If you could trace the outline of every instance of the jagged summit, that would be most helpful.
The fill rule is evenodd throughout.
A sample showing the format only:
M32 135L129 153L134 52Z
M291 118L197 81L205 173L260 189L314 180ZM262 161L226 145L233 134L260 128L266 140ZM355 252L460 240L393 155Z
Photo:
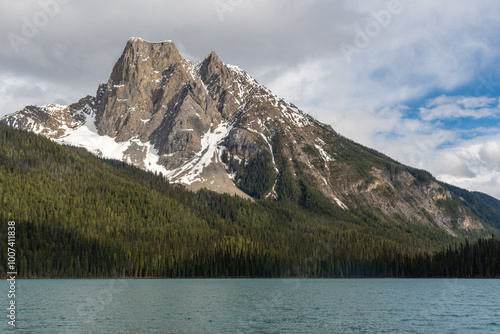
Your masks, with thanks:
M41 107L29 107L2 119L1 123L45 135L60 143L82 146L100 156L121 160L146 170L164 174L170 181L184 184L194 190L205 188L223 193L235 194L247 198L283 199L309 206L319 205L324 201L335 204L339 210L362 212L364 207L376 207L378 221L403 221L433 225L454 235L458 229L482 229L481 221L454 197L446 187L427 174L403 166L379 153L347 140L325 125L300 110L296 106L277 96L239 67L226 64L212 51L197 66L182 57L172 41L154 43L135 37L128 40L122 54L113 68L107 83L99 85L96 97L87 97L69 106L48 105Z
M148 41L143 39L144 38L138 37L131 37L130 39L129 37L128 43L141 43L156 44L169 43L173 43L173 41L171 40L167 40L155 42Z
M140 41L133 43L128 43L113 69L107 84L101 85L99 94L102 101L97 112L97 126L100 135L107 135L115 138L119 142L131 139L139 132L139 136L142 141L148 141L151 134L155 127L151 125L161 121L165 107L164 97L173 94L178 91L177 83L184 81L190 77L189 70L192 66L189 62L183 59L173 43L152 43ZM153 123L146 124L145 120L153 119Z

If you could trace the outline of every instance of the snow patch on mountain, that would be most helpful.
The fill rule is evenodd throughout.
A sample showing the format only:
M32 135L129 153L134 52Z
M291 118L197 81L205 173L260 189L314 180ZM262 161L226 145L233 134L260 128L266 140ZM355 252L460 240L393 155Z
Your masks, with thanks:
M162 166L158 164L159 156L152 144L148 142L144 143L137 139L133 139L123 142L116 142L112 137L99 135L95 125L95 113L86 116L84 124L75 129L67 129L65 135L53 140L60 144L81 147L85 148L99 157L129 162L124 152L133 145L144 147L146 151L144 162L145 168L149 171L159 173L166 174L167 170Z
M319 151L321 156L325 162L335 161L334 160L334 159L329 156L323 148L324 147L318 146L320 145L314 144L315 148Z
M336 197L334 199L337 205L341 207L342 209L347 210L348 208L341 200Z
M220 163L223 149L221 146L222 141L228 136L232 128L227 122L223 122L214 129L211 128L201 139L202 148L197 154L181 167L173 170L167 171L167 177L174 182L190 185L196 182L207 182L200 175L204 169L212 163Z
M128 41L133 42L139 42L152 43L156 44L159 43L163 43L167 42L168 43L172 43L172 40L168 40L155 42L151 42L143 39L140 37L132 37L128 39L130 40Z

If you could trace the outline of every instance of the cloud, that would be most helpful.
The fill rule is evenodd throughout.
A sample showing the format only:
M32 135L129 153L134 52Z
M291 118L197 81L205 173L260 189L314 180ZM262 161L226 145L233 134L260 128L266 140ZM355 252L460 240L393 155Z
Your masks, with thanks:
M489 141L485 143L482 143L481 147L479 151L479 156L482 161L491 165L492 169L496 169L500 170L500 137L497 141Z
M30 76L16 76L10 73L0 72L0 96L4 97L1 104L0 114L4 115L12 113L12 110L16 110L18 104L18 100L23 99L24 96L30 96L30 103L24 105L44 105L50 103L69 104L77 101L83 96L75 94L73 90L73 86L62 87L59 82L39 81ZM90 93L95 95L95 91Z
M436 177L444 181L467 189L484 192L496 197L500 199L500 135L497 135L463 141L446 153L454 154L459 164L465 164L472 173L472 175L454 172L453 169L442 169L440 174Z
M500 117L500 101L498 98L478 97L450 96L441 96L426 102L425 107L419 109L422 119L428 121L439 119L470 117L476 119L490 117Z

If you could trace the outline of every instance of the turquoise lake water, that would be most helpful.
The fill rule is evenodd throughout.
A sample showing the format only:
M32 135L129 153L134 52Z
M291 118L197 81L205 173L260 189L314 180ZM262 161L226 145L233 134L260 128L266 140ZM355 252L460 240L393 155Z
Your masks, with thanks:
M4 280L0 286L3 313L1 317L0 332L41 333L500 333L500 280L410 279L406 280L390 279L198 279L194 280L16 280L16 329L8 325L8 283Z

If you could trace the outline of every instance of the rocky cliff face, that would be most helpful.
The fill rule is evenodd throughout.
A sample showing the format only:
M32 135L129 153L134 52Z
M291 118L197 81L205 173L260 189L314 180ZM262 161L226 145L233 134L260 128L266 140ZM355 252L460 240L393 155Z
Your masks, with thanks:
M182 58L172 42L151 43L135 38L128 41L124 51L114 68L107 84L100 87L102 91L97 110L96 125L100 135L108 135L120 143L137 137L141 142L151 142L163 158L161 163L168 169L174 169L180 166L202 149L202 136L221 122L221 115L217 112L214 102L208 97L203 84L196 74L193 65L188 61Z
M238 67L224 64L213 51L197 66L183 59L172 42L151 43L138 38L133 38L128 41L107 82L99 86L96 97L87 97L70 106L49 105L41 107L31 106L5 118L0 122L19 128L39 133L60 142L83 146L98 155L122 160L147 170L164 173L172 182L182 183L194 190L202 188L233 194L248 198L253 197L294 201L306 205L327 200L342 209L362 211L369 207L374 220L396 220L435 226L453 235L459 230L483 229L481 221L464 206L459 203L455 213L450 212L450 204L456 198L441 184L429 175L401 165L377 152L361 146L337 134L332 128L321 123L301 111L294 105L276 96Z

